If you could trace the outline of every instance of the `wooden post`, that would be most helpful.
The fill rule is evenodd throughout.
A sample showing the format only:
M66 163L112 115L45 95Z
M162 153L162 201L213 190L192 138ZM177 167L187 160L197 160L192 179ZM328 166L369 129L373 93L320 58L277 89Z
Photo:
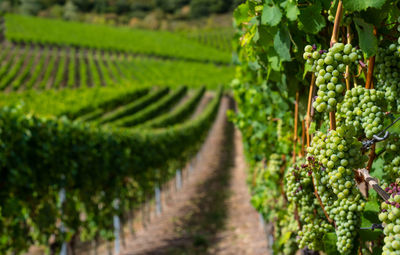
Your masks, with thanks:
M314 96L314 95L316 92L315 84L316 78L314 73L312 73L312 77L309 92L308 103L306 121L306 131L307 147L309 147L311 142L311 136L310 138L309 128L312 121L311 115L312 103L312 99Z

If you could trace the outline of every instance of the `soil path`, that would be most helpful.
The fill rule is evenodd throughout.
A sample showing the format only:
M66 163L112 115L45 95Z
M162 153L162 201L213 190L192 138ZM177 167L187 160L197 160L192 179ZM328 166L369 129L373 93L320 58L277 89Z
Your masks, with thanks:
M226 111L233 108L233 101L225 97L222 101L217 120L212 129L206 142L203 147L200 160L196 161L195 169L188 178L184 180L183 188L165 203L161 215L153 218L146 228L137 230L135 236L127 237L125 246L122 251L122 255L179 254L216 254L220 255L241 254L257 255L267 254L267 242L256 212L250 205L250 197L246 182L245 166L240 134L226 118Z

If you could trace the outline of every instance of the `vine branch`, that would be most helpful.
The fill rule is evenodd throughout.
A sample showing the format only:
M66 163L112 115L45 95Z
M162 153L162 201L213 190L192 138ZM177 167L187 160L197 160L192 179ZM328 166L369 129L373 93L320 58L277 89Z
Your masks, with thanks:
M356 178L356 179L358 182L359 183L363 181L365 182L378 193L378 195L386 201L387 200L390 198L389 194L388 194L379 186L378 181L377 179L371 176L367 169L363 168L365 169L360 169L356 170L356 174L360 177L360 179Z
M338 5L335 18L334 24L333 31L330 43L330 47L332 47L334 44L338 42L339 32L340 24L342 17L343 12L342 1L340 0L338 4Z
M314 73L312 73L312 77L309 91L308 104L307 108L306 125L306 131L307 147L309 147L311 142L310 139L311 139L309 131L310 125L312 120L311 115L312 104L312 100L316 92L315 84L316 78Z
M314 177L315 176L311 175L312 177L312 181L314 188L314 193L317 198L318 201L323 211L323 212L329 223L333 223L335 222L331 219L326 211L321 199L319 195L315 184Z

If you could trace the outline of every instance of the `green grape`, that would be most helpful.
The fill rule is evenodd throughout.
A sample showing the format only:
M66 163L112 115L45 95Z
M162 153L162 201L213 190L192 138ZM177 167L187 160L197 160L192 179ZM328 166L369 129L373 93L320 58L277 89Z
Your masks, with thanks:
M377 81L376 88L383 91L385 94L385 99L389 104L389 110L395 113L400 112L400 103L398 95L400 95L400 79L399 75L400 69L400 65L398 64L400 59L400 45L397 46L392 43L389 47L379 48L376 57L376 63L375 74Z
M312 250L322 250L321 241L320 241L327 232L333 230L333 227L328 223L323 214L314 194L314 190L312 178L312 174L313 170L320 168L319 163L310 159L308 164L304 164L299 163L294 166L289 168L285 175L285 191L290 205L297 209L302 228L298 233L299 236L297 240L300 248L304 248L307 247Z
M360 50L356 50L351 44L335 43L328 51L315 49L317 48L310 45L305 46L305 52L303 56L307 63L311 65L311 71L315 73L316 79L316 84L320 91L327 91L326 98L324 93L323 95L318 94L317 100L313 103L313 107L319 112L330 112L336 110L336 104L344 99L342 93L344 91L345 87L343 83L344 79L343 73L346 71L346 64L353 68L362 55Z
M297 225L295 220L287 212L291 208L287 208L279 189L270 189L279 184L282 177L281 168L283 163L282 158L279 154L271 154L266 165L263 161L256 165L256 169L254 170L256 174L255 184L252 190L252 205L259 210L263 215L267 221L274 222L274 235L277 239L290 233L290 238L280 248L280 254L290 255L294 255L298 249L296 242L294 233L297 231ZM278 220L275 218L277 214L281 214L285 215ZM269 206L273 203L273 207Z
M384 164L383 165L384 174L383 178L385 182L389 183L393 180L395 180L400 177L400 134L395 133L391 133L389 137L384 143L384 147L385 151L383 155Z
M356 136L359 136L365 133L368 139L382 131L384 127L384 123L385 112L387 108L387 103L385 100L385 93L374 89L366 89L361 87L357 87L346 92L343 102L338 105L338 114L340 117L339 121L344 120L345 125L353 126L356 132Z
M334 220L336 224L337 244L338 251L342 254L349 254L354 246L353 241L357 234L357 230L360 225L361 213L364 209L365 203L358 190L355 182L353 170L362 167L367 158L359 153L361 149L361 144L354 136L355 132L352 127L340 126L336 130L332 130L327 134L320 132L316 132L311 145L308 149L308 154L309 162L315 161L321 163L322 167L318 170L313 172L315 179L315 185L327 212L330 218Z
M385 234L383 250L382 255L386 255L397 254L400 252L400 194L400 187L397 183L392 183L385 191L392 195L390 197L387 201L381 203L381 212L379 215L379 220L382 221L384 228L384 234Z

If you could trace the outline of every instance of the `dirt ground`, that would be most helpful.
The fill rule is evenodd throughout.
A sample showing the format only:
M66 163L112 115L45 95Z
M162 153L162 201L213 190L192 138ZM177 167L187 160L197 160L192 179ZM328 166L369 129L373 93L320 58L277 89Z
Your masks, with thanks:
M195 170L190 174L188 178L184 178L182 189L170 196L168 201L164 201L163 214L154 217L146 227L137 231L134 236L126 238L125 245L122 249L123 255L178 254L219 254L223 255L234 254L245 254L254 255L268 254L266 238L257 214L250 204L250 196L246 182L246 168L240 134L226 118L226 111L233 108L233 102L229 98L224 98L221 105L219 115L202 149L200 159L193 165Z

